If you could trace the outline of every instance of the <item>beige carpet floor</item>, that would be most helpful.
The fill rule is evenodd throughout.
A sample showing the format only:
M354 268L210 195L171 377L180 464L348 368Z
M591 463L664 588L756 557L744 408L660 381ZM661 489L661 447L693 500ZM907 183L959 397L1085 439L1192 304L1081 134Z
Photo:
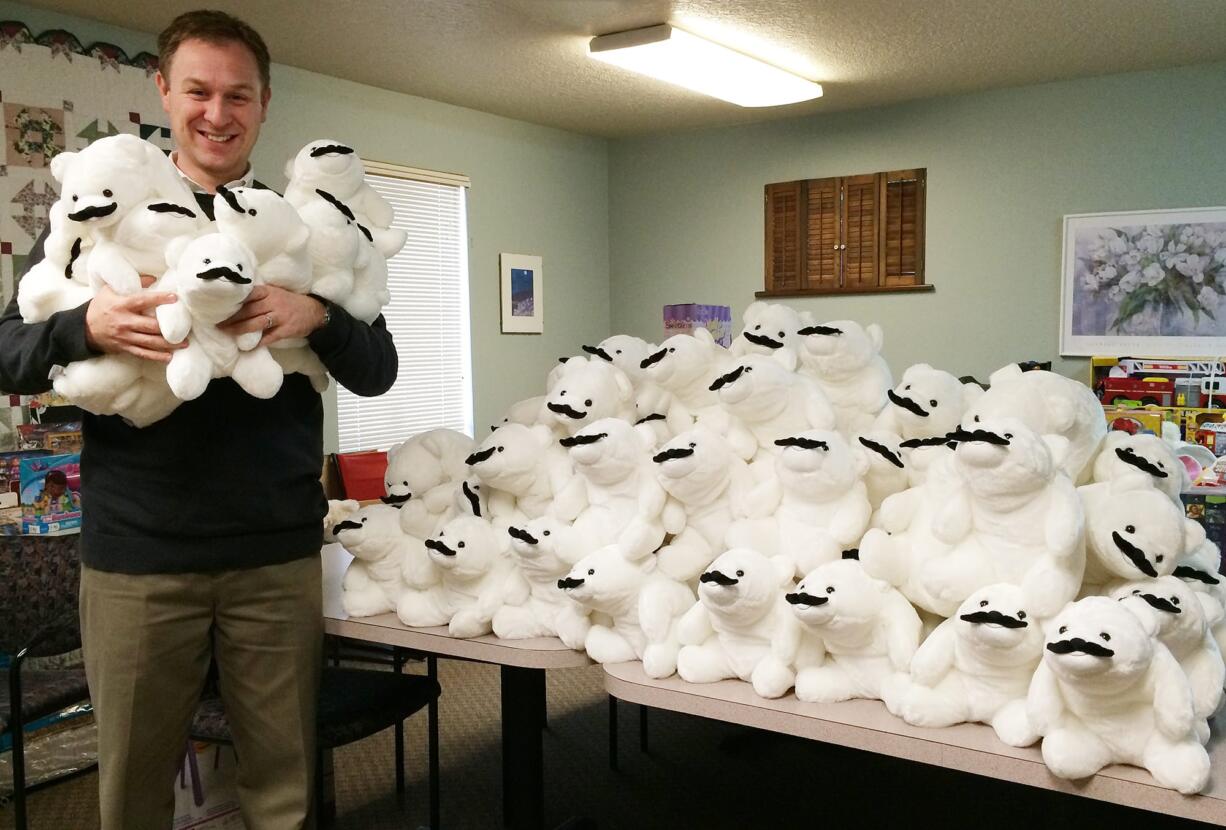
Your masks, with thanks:
M657 828L855 828L897 827L982 828L1144 828L1158 830L1201 826L1177 819L961 773L668 712L650 712L650 753L638 752L638 706L620 704L620 772L611 771L608 762L608 711L600 667L555 671L548 674L549 728L544 734L546 826L552 828L572 817L585 817L610 830ZM442 828L490 830L501 826L501 766L498 666L440 660ZM394 791L391 729L336 751L335 759L338 830L387 830L427 825L425 711L409 719L406 730L408 782L405 804L398 804ZM31 829L36 830L90 830L97 827L96 774L88 773L31 794ZM12 827L11 808L0 808L0 827Z

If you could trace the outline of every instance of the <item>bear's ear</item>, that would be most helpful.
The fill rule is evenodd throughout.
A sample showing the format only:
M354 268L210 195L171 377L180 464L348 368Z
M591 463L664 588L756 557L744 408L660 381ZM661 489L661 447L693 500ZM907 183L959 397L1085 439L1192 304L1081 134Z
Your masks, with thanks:
M879 324L873 323L865 327L865 332L868 337L874 352L878 353L882 350L884 335L883 330Z
M993 372L989 377L988 384L990 388L1002 384L1007 384L1009 381L1019 377L1023 374L1021 367L1015 363L1010 363Z
M924 363L918 363L910 366L903 372L902 379L904 381L913 380L917 375L933 371L932 365Z
M183 235L174 238L166 245L165 256L168 267L175 268L184 251L192 240L189 236Z
M798 359L797 353L791 348L780 348L772 350L771 358L781 365L787 372L795 372L797 367Z
M791 585L797 574L796 564L792 558L784 555L777 555L770 558L770 563L776 574L777 580L777 584L781 587L786 587Z
M804 328L815 324L816 320L811 311L806 310L798 313L799 323L798 328Z
M1216 626L1226 617L1226 610L1218 599L1209 593L1201 592L1193 592L1196 598L1200 602L1201 608L1207 625L1210 629Z
M714 338L710 331L705 327L699 327L692 330L692 335L701 342L709 344L714 344Z
M612 375L618 389L619 397L622 401L627 402L633 401L634 397L634 390L631 382L625 372L610 363L605 365L612 371Z
M964 412L970 409L984 394L985 390L976 383L962 383L961 388L962 406Z
M78 154L77 152L63 151L57 154L51 159L50 166L51 171L56 180L63 184L64 179Z
M284 168L284 174L286 178L292 180L295 166L296 156L287 159Z
M1201 546L1205 544L1207 537L1205 528L1201 523L1191 519L1184 519L1184 526L1183 541L1185 554L1198 550Z
M767 306L766 302L760 301L754 301L749 304L741 318L746 326L758 315L764 312Z

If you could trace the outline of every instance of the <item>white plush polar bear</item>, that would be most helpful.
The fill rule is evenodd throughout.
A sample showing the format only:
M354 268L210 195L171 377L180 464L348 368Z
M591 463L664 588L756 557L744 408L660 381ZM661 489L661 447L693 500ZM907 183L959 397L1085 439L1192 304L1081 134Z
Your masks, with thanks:
M630 559L637 560L654 553L665 538L665 508L668 495L657 479L647 443L634 426L617 418L605 418L593 422L559 443L567 449L573 466L576 485L583 487L585 508L574 518L573 526L588 551L614 544ZM680 513L675 516L668 529L680 530Z
M807 312L799 312L786 305L755 301L748 306L743 315L743 328L731 344L730 351L736 358L749 354L776 355L788 370L796 370L798 363L798 350L800 346L798 330L812 323L811 315Z
M729 547L751 547L768 556L783 555L796 563L798 573L808 573L822 564L840 559L843 551L857 546L869 525L871 509L862 479L869 464L864 454L851 448L840 434L831 430L809 430L775 441L783 449L773 461L779 496L777 506L766 518L739 520L730 526L726 538Z
M1226 582L1218 569L1221 557L1216 545L1207 541L1196 550L1186 554L1182 562L1175 568L1173 575L1180 579L1197 594L1205 594L1221 607L1226 609ZM1209 625L1220 650L1226 656L1226 611ZM1215 615L1210 612L1209 617L1213 620Z
M1067 444L1058 436L1041 437L1017 419L1004 418L974 422L974 429L957 431L958 448L953 455L953 467L962 486L934 517L931 528L935 538L951 547L925 562L916 579L938 606L932 609L943 616L952 615L963 600L982 587L999 582L1020 585L1027 595L1027 606L1040 618L1050 617L1078 594L1085 566L1084 514L1073 484L1061 470L1050 446L1060 452Z
M84 229L75 227L67 217L69 209L61 198L48 209L49 234L44 243L44 258L32 266L22 278L17 289L18 308L24 322L31 323L43 322L56 312L75 308L88 301L93 295L87 274L86 263L94 242Z
M520 639L558 635L559 616L574 616L573 605L558 588L557 583L586 552L577 533L568 525L548 516L542 516L525 523L522 527L508 526L511 557L529 586L530 593L523 603L516 605L506 604L495 613L492 622L494 634L505 639Z
M565 361L552 377L547 394L543 419L561 436L572 435L593 422L605 418L617 418L628 421L634 421L634 395L632 386L626 375L610 363L597 358L591 360L581 357L572 357Z
M714 380L710 387L717 392L720 404L732 419L727 437L742 457L760 459L769 463L778 452L775 441L806 429L834 429L836 422L835 413L816 382L785 367L777 357L753 354L738 358L731 371Z
M1091 482L1096 483L1105 483L1115 479L1140 473L1150 477L1154 486L1166 494L1178 506L1182 509L1180 494L1189 483L1188 473L1172 448L1165 440L1155 435L1139 434L1134 435L1119 430L1108 432L1091 468Z
M177 301L157 306L156 315L163 337L171 343L189 342L187 347L174 352L166 368L166 379L173 393L182 400L193 400L203 393L212 378L230 376L248 393L259 398L271 398L279 391L283 378L282 369L260 342L261 332L250 332L237 337L219 329L218 325L238 311L254 284L255 262L251 252L239 241L221 234L208 234L188 242L181 238L168 249L167 259L174 264L158 283L158 289L176 293Z
M509 407L501 421L490 426L491 431L501 426L509 424L518 424L528 426L532 426L543 422L543 414L546 398L543 394L515 402Z
M1019 419L1040 435L1057 434L1067 439L1070 446L1061 465L1076 485L1089 482L1090 466L1108 430L1101 404L1086 385L1048 371L1024 371L1016 364L1009 364L993 373L989 379L990 388L971 406L969 413L984 420L999 417L1010 417Z
M854 440L863 450L868 460L868 470L863 478L874 514L878 513L885 499L910 487L910 481L900 437L892 432L875 430L855 435Z
M313 280L312 265L308 250L310 231L293 206L271 189L240 187L230 188L218 187L214 203L215 220L220 231L243 242L252 251L257 263L257 272L262 282L299 293L308 291Z
M423 539L435 533L443 523L455 515L456 492L470 473L465 460L475 445L472 438L455 430L433 429L415 435L388 450L388 463L384 477L386 503L401 507L401 525L405 532Z
M352 211L336 197L324 190L318 190L313 197L301 203L290 200L310 231L307 250L312 264L313 279L310 291L342 306L353 297L356 273L367 267L374 251L365 238Z
M1186 553L1196 550L1206 540L1204 528L1197 522L1186 518L1182 509L1176 506L1166 494L1154 487L1150 476L1135 472L1131 475L1077 488L1086 516L1086 560L1083 594L1105 593L1107 584L1116 581L1155 578L1172 574Z
M899 384L887 392L888 402L874 421L874 431L889 431L899 436L907 457L906 465L912 485L921 483L934 458L951 451L944 437L957 428L969 406L983 394L981 387L973 383L964 384L951 374L922 363L910 366L904 373Z
M1223 617L1222 606L1206 594L1197 593L1177 577L1165 576L1160 578L1122 584L1109 595L1140 616L1151 615L1156 623L1158 640L1168 648L1187 676L1191 688L1198 739L1204 745L1211 733L1207 721L1217 712L1223 701L1223 687L1226 682L1226 669L1220 649L1211 632L1211 626Z
M485 520L470 516L454 518L433 537L425 541L431 559L441 573L441 584L425 591L405 592L397 607L397 615L405 625L416 627L448 625L450 637L468 638L490 633L494 616L504 604L523 604L529 593L528 586L509 558L509 538Z
M486 484L490 491L487 495L492 518L496 520L517 521L537 518L552 511L555 493L561 493L573 475L571 462L565 450L558 445L551 430L545 425L527 426L510 422L492 431L465 460L472 474ZM565 517L571 519L577 514L577 507Z
M672 407L672 398L670 394L651 380L643 364L644 360L657 350L657 345L629 335L615 335L601 341L597 346L584 345L583 350L592 356L609 362L624 373L630 381L634 391L635 424L648 423L655 438L653 447L659 445L692 425L692 421L680 408Z
M1043 653L1044 635L1039 623L1027 611L1022 589L1010 584L996 584L979 589L960 605L955 616L944 621L924 640L910 663L910 681L898 684L896 713L910 724L926 727L944 727L965 722L989 723L1003 743L1018 747L1032 745L1039 737L1025 714L1028 686Z
M592 356L608 362L623 372L631 382L635 389L646 382L646 374L641 362L656 350L656 346L640 338L629 335L615 335L600 341L596 346L582 345L583 351Z
M614 663L641 659L645 674L654 678L668 677L676 671L679 646L678 621L694 602L694 596L688 587L657 573L653 557L634 562L626 559L617 547L610 546L593 552L576 563L568 575L556 584L570 599L598 617L579 638L583 628L582 621L577 627L572 616L559 621L561 639L574 648L577 640L595 662Z
M1210 765L1208 755L1197 739L1193 700L1187 677L1167 648L1155 639L1156 629L1153 617L1139 618L1118 602L1104 597L1087 597L1068 606L1050 622L1044 654L1027 693L1027 717L1043 738L1042 756L1049 769L1058 777L1077 780L1094 774L1112 762L1145 767L1159 784L1189 795L1201 791L1209 779Z
M889 681L905 672L919 644L922 624L917 613L904 596L886 582L870 577L854 558L825 563L811 571L784 597L792 610L792 618L781 623L772 642L775 656L796 667L795 691L798 699L809 702L836 702L859 698L882 699L892 712L896 708L890 690L898 685Z
M674 335L665 340L658 349L643 360L641 365L650 381L669 394L669 412L666 417L670 424L688 418L691 422L701 416L714 417L721 423L718 395L710 387L714 380L728 371L734 358L727 350L715 342L709 331L700 327L689 334Z
M889 369L880 354L883 337L881 327L874 323L864 328L854 321L840 320L818 325L808 325L801 328L800 371L816 379L834 408L838 422L838 429L846 435L871 430L876 415L885 407L888 391L893 385Z
M666 508L665 526L675 536L657 554L663 572L680 581L689 581L697 577L720 552L726 549L726 533L735 518L756 518L766 516L777 501L773 496L770 485L757 483L747 464L736 456L721 435L700 425L669 440L653 457L659 482L684 513L680 522L674 514L675 507Z
M98 415L118 415L139 429L163 419L183 402L172 391L167 381L165 364L125 354L106 354L71 363L53 377L55 391L83 409Z
M350 617L363 617L394 611L407 586L402 576L403 561L411 542L400 529L398 513L395 508L375 503L359 509L331 527L331 536L355 557L346 571L342 584L342 607Z
M770 559L748 548L734 548L720 555L701 576L697 600L678 623L678 635L682 646L677 663L678 674L687 682L708 683L735 677L752 683L756 694L766 698L780 697L792 687L795 677L793 668L772 653L772 640L776 631L791 615L782 589L792 584L794 565L782 557Z

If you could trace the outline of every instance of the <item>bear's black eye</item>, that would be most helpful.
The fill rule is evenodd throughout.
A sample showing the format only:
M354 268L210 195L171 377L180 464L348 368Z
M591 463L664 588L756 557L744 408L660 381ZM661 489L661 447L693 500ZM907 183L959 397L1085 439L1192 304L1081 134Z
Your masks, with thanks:
M107 198L112 198L113 194L112 190L108 189L104 189L103 192L103 196Z
M1130 533L1130 534L1135 533L1135 526L1130 524L1125 527L1125 532Z
M908 384L904 386L904 391L910 390L911 386L912 385Z
M744 371L745 373L749 373L753 371L752 367L744 367Z
M502 446L498 446L496 451L500 453L504 451L504 447Z
M461 549L465 548L465 542L462 541L457 544L457 548Z
M937 400L933 399L929 400L930 406L931 406L935 408L938 404Z
M1161 461L1157 461L1156 463L1159 468L1162 469L1166 469Z
M252 208L248 210L248 214L252 216L256 216L258 214L257 213L256 209Z
M1066 633L1067 631L1067 626L1062 626L1058 629L1058 633L1062 635Z
M619 349L614 351L617 354L621 354L622 352L623 351Z
M402 483L404 486L408 486L408 482L407 481L403 481Z
M243 267L241 263L238 263L237 266L237 270L241 272L243 269Z
M668 350L669 353L674 353L675 351L675 347L670 347Z
M566 393L565 389L560 392L560 397L564 397Z
M980 417L977 415L973 417L973 422L976 423L980 423Z
M1100 638L1104 641L1110 641L1111 638L1109 634L1105 632L1100 632Z
M78 200L79 197L77 195L73 195L71 198L73 202L79 201Z
M1026 612L1022 611L1019 611L1017 615L1018 620L1023 620L1027 618Z
M987 600L981 600L979 604L979 607L985 607L989 604Z
M833 586L829 586L824 590L828 594L832 594L835 592L835 588Z
M589 569L588 574L589 575L594 575L595 572L594 569Z
M211 259L209 258L204 258L203 260L203 264L207 265L211 263Z
M543 532L543 536L550 536L552 531L546 530L544 531Z
M742 570L737 570L735 575L739 578L744 576L744 571Z
M366 523L367 519L368 518L364 517L361 519L361 523Z
M786 332L780 331L779 330L778 335L780 338L784 338L786 336L785 333Z
M1141 595L1141 591L1139 589L1135 589L1131 592L1133 596L1137 596Z
M696 448L696 443L692 442L690 442L689 445L690 448Z
M1160 563L1164 560L1164 555L1160 554L1158 555L1157 555L1155 559L1156 563Z
M1010 439L1014 436L1010 433L1005 433L1005 436L1003 436L1007 439Z
M1176 606L1180 605L1180 599L1176 596L1172 596L1171 598L1172 604L1176 605Z
M754 326L754 330L756 331L761 329L761 324L758 324Z
M591 407L593 403L591 399L586 399L585 402L585 406Z

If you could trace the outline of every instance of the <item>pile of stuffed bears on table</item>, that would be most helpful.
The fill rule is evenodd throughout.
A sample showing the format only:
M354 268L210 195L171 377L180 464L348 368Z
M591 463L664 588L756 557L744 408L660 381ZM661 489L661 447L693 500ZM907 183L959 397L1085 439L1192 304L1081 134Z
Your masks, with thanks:
M59 198L49 210L49 231L44 244L45 258L30 269L18 286L18 306L24 321L32 324L87 302L103 285L126 297L144 292L174 292L177 301L150 309L166 341L189 344L174 353L168 364L124 354L108 354L69 364L53 378L55 390L89 412L120 415L140 428L164 418L182 402L198 397L213 378L232 377L248 394L267 399L278 393L286 373L303 372L320 392L328 385L326 369L302 339L282 339L265 348L259 331L237 337L218 326L238 310L255 286L265 284L325 298L365 322L372 322L389 299L386 261L404 247L406 232L392 227L393 209L365 180L365 166L352 148L328 139L307 143L287 165L288 186L284 198L272 190L252 187L219 188L213 202L216 221L207 221L190 189L169 158L157 146L131 135L121 134L97 140L79 152L60 152L49 165L60 186ZM142 276L155 278L144 288Z
M739 677L766 699L794 692L801 701L879 700L910 724L934 727L982 721L1013 747L1042 742L1043 759L1057 776L1081 779L1114 762L1144 766L1161 785L1189 793L1203 789L1209 776L1208 721L1222 702L1226 635L1218 551L1179 503L1185 468L1161 437L1107 432L1101 406L1086 386L1056 374L1009 365L992 374L987 389L925 364L908 367L896 384L881 356L882 330L843 319L818 324L786 306L753 303L730 350L701 330L653 345L629 336L613 336L554 367L544 396L520 402L482 442L442 429L415 436L389 453L385 504L333 503L328 531L356 557L343 580L343 608L354 617L394 611L407 626L448 626L452 636L556 637L601 663L640 660L648 676L704 683Z

